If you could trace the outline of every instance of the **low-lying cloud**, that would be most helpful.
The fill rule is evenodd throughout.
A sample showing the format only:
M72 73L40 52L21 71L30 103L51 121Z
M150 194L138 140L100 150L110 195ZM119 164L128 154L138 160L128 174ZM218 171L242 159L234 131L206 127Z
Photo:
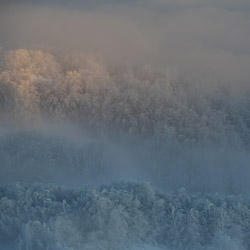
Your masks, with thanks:
M250 49L250 34L249 30L250 24L250 5L248 1L214 1L184 0L174 1L170 0L166 1L158 0L153 2L149 1L89 1L81 2L76 0L71 2L63 1L41 2L21 1L1 2L0 43L5 48L49 48L81 50L100 55L111 60L135 64L149 64L166 65L186 73L199 76L203 78L226 82L236 85L248 85L249 79Z

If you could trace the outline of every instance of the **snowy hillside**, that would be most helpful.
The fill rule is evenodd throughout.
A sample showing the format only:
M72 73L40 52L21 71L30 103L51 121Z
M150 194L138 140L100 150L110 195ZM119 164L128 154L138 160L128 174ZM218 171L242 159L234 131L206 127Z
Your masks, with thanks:
M20 49L9 51L0 51L0 249L9 250L157 250L250 250L250 204L249 197L250 183L249 156L250 142L250 96L248 90L241 91L219 82L182 75L166 69L147 66L125 66L104 61L94 56L80 53Z
M153 246L164 249L210 249L245 250L250 248L249 234L250 220L250 201L241 197L231 196L209 195L198 193L192 195L181 189L176 193L161 193L152 188L148 183L141 184L133 182L117 182L110 185L101 186L96 189L75 190L58 186L37 184L29 185L20 184L1 186L0 191L0 230L1 240L7 244L14 241L20 249L27 250L86 249L131 249L137 247L142 250L145 245Z
M145 138L153 136L160 140L174 139L180 141L197 141L202 144L211 142L242 143L249 144L250 132L250 122L249 115L250 101L248 93L236 93L228 86L204 79L199 81L185 77L164 68L157 69L147 66L138 67L115 65L105 62L93 56L79 53L54 52L46 52L38 50L22 50L6 51L1 52L0 75L0 116L2 120L14 120L30 122L41 119L76 122L92 133L101 135L126 133L128 135Z

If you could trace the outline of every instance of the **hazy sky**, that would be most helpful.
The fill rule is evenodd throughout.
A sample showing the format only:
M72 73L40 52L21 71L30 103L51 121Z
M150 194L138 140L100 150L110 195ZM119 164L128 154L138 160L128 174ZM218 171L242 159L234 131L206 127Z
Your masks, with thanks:
M42 1L2 0L0 6L0 45L7 49L18 48L44 48L48 47L55 48L78 49L101 55L110 59L130 63L136 63L166 65L181 71L201 75L211 79L216 78L220 80L233 82L235 84L250 84L250 0L132 0L73 0L69 1L63 0Z

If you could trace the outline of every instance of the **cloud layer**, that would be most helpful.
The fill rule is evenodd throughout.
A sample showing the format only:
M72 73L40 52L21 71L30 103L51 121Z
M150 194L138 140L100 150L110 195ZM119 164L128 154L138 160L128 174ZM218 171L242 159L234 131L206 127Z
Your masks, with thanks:
M81 50L97 54L114 61L122 61L128 63L135 63L167 65L180 71L199 75L200 77L214 79L230 83L234 85L248 85L249 81L250 49L250 34L249 30L250 24L250 6L249 1L243 0L216 1L210 0L202 1L198 0L178 1L169 0L143 1L121 1L109 0L81 1L75 0L70 2L57 0L51 1L14 1L2 1L0 11L0 44L6 48L21 48L48 47Z

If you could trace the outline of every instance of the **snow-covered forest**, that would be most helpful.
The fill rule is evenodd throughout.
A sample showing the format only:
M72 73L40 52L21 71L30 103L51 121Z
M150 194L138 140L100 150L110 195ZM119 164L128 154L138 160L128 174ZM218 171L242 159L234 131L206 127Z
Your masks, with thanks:
M165 68L156 69L149 66L128 66L106 63L92 55L77 53L64 52L60 53L21 49L12 51L1 51L0 93L0 110L1 118L6 120L15 118L21 121L29 122L43 118L58 121L64 121L77 122L82 129L92 130L94 134L104 135L108 133L123 134L146 138L154 138L160 140L173 139L179 141L197 142L202 144L210 142L242 143L248 144L250 136L250 120L249 116L250 104L249 93L236 93L227 86L214 82L202 82L182 76Z
M0 50L0 248L8 250L68 250L141 249L194 250L250 250L250 224L249 171L250 111L250 96L248 91L238 91L226 84L211 80L187 76L166 68L139 65L135 66L113 63L89 54L66 51L17 49L19 50Z
M146 244L154 249L198 249L215 250L219 249L240 250L250 249L249 233L250 219L250 201L245 201L242 197L198 194L189 195L183 188L176 193L161 194L146 183L142 184L131 182L119 182L111 185L105 185L96 189L86 190L73 190L56 186L35 184L31 185L18 184L5 186L0 188L0 209L1 213L0 226L1 239L7 242L16 242L19 248L25 250L38 249L59 250L84 249L88 250L101 249L130 249L135 246L141 249ZM11 244L5 245L11 247Z

